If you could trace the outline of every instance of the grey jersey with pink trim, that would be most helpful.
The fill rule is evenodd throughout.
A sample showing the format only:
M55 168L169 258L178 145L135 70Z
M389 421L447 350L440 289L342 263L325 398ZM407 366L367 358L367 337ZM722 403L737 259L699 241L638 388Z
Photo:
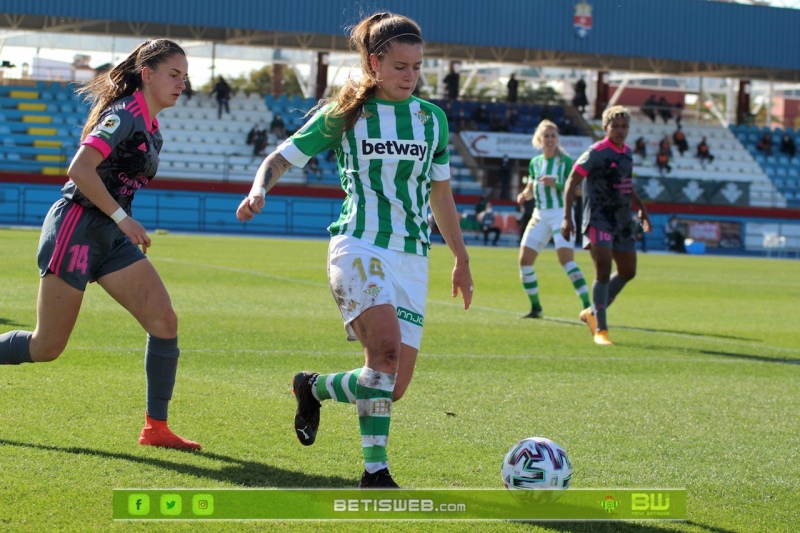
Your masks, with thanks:
M633 161L631 148L625 144L621 151L606 138L591 146L575 163L574 170L585 178L583 185L583 226L581 230L584 234L589 226L612 234L625 236L634 229L631 213L631 199L633 188L632 175Z
M97 172L108 191L130 215L132 200L135 192L149 183L156 173L159 161L159 153L163 143L157 120L151 120L146 103L140 92L116 101L104 111L97 125L81 144L91 146L101 152L104 159L97 168ZM69 180L62 188L62 197L89 208L95 207L81 192L73 181Z

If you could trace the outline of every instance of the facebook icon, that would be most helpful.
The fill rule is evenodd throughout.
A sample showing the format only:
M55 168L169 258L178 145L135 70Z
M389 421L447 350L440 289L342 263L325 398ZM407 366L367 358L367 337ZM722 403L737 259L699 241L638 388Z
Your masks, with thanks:
M128 511L129 515L141 516L149 514L150 510L150 497L146 494L131 494L128 498Z

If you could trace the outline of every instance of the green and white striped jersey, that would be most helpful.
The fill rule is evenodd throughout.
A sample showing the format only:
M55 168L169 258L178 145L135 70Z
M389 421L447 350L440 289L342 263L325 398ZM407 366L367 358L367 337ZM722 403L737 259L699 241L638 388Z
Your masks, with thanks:
M530 179L534 180L533 192L536 206L539 210L558 208L563 209L564 203L563 195L565 183L572 169L573 161L569 156L558 154L548 160L543 153L531 159L529 166L529 173ZM547 187L539 180L543 177L556 177L556 188Z
M346 194L339 219L327 227L331 235L347 235L368 241L378 247L426 256L430 245L430 231L427 218L432 181L442 181L450 178L448 143L449 133L447 120L443 111L434 104L414 97L398 102L369 97L364 105L363 111L354 128L340 135L331 133L341 121L324 117L329 105L320 109L307 124L278 147L279 153L294 166L304 167L311 157L329 149L335 151L342 188Z

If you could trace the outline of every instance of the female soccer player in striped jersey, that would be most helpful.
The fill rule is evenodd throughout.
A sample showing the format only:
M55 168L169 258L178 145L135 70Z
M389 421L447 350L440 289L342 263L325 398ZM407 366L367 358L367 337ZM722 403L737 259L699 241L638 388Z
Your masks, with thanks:
M537 278L533 266L538 255L547 245L550 239L553 238L558 259L582 303L582 309L590 307L587 284L580 269L574 261L574 251L575 239L574 234L567 240L560 233L564 202L563 195L565 181L571 170L573 162L560 145L558 127L549 120L542 120L531 138L533 147L542 150L542 154L535 157L529 162L529 179L525 188L518 194L517 202L521 204L531 199L535 199L535 209L521 240L519 258L519 266L522 285L531 303L531 311L521 318L542 318L542 308L540 303Z
M346 195L339 219L329 226L328 274L331 291L340 309L349 340L360 340L365 352L365 366L350 371L323 375L302 371L292 379L297 402L295 433L303 445L314 444L319 423L320 402L329 399L357 405L365 468L359 486L380 488L397 487L389 472L386 449L393 403L402 397L410 383L422 337L428 281L428 251L430 247L430 229L427 222L429 206L455 261L452 277L452 296L462 294L465 310L470 306L473 288L468 255L460 230L458 216L449 181L448 123L443 110L412 95L420 73L423 56L421 30L413 20L391 13L378 13L361 20L351 31L351 44L360 53L362 74L359 80L350 79L335 97L320 107L307 124L267 156L257 172L250 194L241 203L236 213L240 221L250 220L265 207L265 194L291 165L304 166L315 155L332 148L336 155L342 187Z

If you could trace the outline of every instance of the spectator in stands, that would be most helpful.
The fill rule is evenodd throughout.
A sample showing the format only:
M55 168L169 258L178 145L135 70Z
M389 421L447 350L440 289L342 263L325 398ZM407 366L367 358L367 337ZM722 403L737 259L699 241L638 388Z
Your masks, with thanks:
M163 139L155 118L162 110L175 105L185 87L184 77L189 69L185 52L174 42L164 39L145 41L117 66L82 86L78 91L94 103L81 133L81 144L68 169L69 179L62 189L62 198L53 204L44 220L38 253L40 275L36 327L33 332L17 330L0 335L0 365L53 361L65 350L79 314L87 285L94 281L136 318L147 334L144 362L147 383L146 422L139 438L139 444L179 449L200 449L200 444L175 435L167 425L168 405L173 393L179 355L177 332L178 321L167 291L159 275L145 253L152 243L145 228L130 215L134 191L147 186L156 174ZM81 410L70 413L76 428L93 424ZM127 322L108 319L104 328L127 329ZM92 389L104 385L92 384L88 390L90 398ZM22 401L22 390L13 393ZM33 409L37 402L30 398ZM4 394L7 401L13 394Z
M507 103L514 105L518 99L518 81L516 78L514 73L512 73L507 84Z
M517 203L523 205L526 201L533 200L535 204L533 214L526 227L520 244L519 257L519 268L522 285L531 305L530 312L520 318L542 318L543 312L539 297L538 282L534 269L534 264L538 256L552 238L554 242L558 259L581 301L581 309L590 308L588 287L581 271L574 261L574 234L566 240L560 232L564 209L564 199L563 194L565 181L573 165L573 161L561 146L557 125L550 121L544 119L537 127L532 138L533 149L541 149L542 153L529 161L529 179L524 189L517 196Z
M649 118L650 118L651 122L655 123L656 117L657 100L655 94L651 94L651 96L645 101L641 107L642 113Z
M475 211L476 215L481 212L483 212L486 208L486 206L489 201L489 192L484 192L480 197L475 206Z
M669 164L671 153L669 150L664 148L663 143L656 155L655 166L659 170L659 174L663 177L666 173L670 173L672 169L671 165Z
M787 133L784 133L781 140L780 151L785 154L791 159L795 156L797 150L796 145L792 136Z
M685 236L676 217L673 214L665 227L666 246L668 251L672 251L678 253L686 253L685 240Z
M685 134L679 125L673 134L673 140L674 144L677 148L681 156L690 149Z
M665 125L671 120L672 116L672 110L671 106L664 96L662 95L658 100L657 104L658 112L662 119Z
M757 149L762 152L766 155L772 155L772 140L771 133L768 131L762 135L757 145Z
M281 114L279 113L275 113L272 120L270 124L270 132L275 136L277 141L281 142L285 139L287 135L286 126Z
M647 158L647 144L644 137L640 137L635 140L634 148L633 153L640 156L643 161Z
M209 94L209 98L216 95L216 98L218 106L218 119L221 119L223 111L230 114L229 103L232 93L232 89L222 76L219 76L217 81Z
M669 137L665 135L659 143L659 147L656 156L655 165L659 169L659 173L663 176L665 172L667 173L671 172L671 167L668 162L674 157L671 149L671 145Z
M453 101L458 99L459 92L460 76L456 69L456 64L451 62L449 69L449 73L444 77L443 81L445 88L447 100Z
M298 405L294 420L296 436L304 446L314 444L319 425L320 401L333 400L349 404L354 401L360 421L365 468L359 487L364 488L398 488L389 472L386 450L393 402L402 397L411 381L422 337L428 281L428 253L430 238L426 215L432 210L441 235L456 260L451 275L452 296L462 295L465 310L471 305L473 288L469 260L450 183L448 124L444 112L433 104L410 97L423 61L423 43L419 26L411 19L387 12L370 15L353 27L350 42L360 55L362 76L347 79L341 89L318 109L305 126L264 159L254 178L251 191L236 209L239 221L248 221L265 208L265 195L292 165L305 166L312 156L334 148L346 197L339 219L331 224L328 263L329 283L343 318L349 339L358 339L364 347L365 363L355 370L324 375L302 371L294 376L293 389ZM405 155L387 154L384 165L380 149L399 138L420 156ZM358 150L350 149L356 131L360 137ZM406 316L401 321L397 310L401 305ZM367 132L381 132L381 137L361 135Z
M584 195L584 217L582 231L588 241L588 245L595 268L595 278L591 291L592 308L581 311L579 317L589 325L595 344L610 345L606 315L608 306L617 299L620 292L636 274L636 250L635 231L631 214L632 204L636 208L645 232L650 232L651 224L645 205L638 196L632 181L633 166L632 151L625 143L630 127L630 114L627 108L620 106L612 106L605 110L602 117L602 125L607 137L590 147L576 162L565 186L564 212L561 230L562 237L569 238L577 232L571 220L576 188L585 180ZM617 272L612 275L612 265L616 264Z
M183 95L185 95L187 101L190 101L195 91L192 88L192 86L188 74L185 78L185 85L186 87L184 91L183 90Z
M573 105L582 115L585 111L585 109L588 104L588 101L586 93L586 83L583 77L582 77L575 83L574 88Z
M674 112L674 116L677 128L681 128L682 114L684 107L683 102L679 101L673 106Z
M706 161L710 163L714 161L714 156L710 152L705 136L703 136L701 141L697 146L696 152L696 156L700 161L702 166L705 168Z
M499 198L503 200L510 199L510 189L512 170L512 162L508 155L504 154L500 162L499 172L498 174L500 187Z
M493 206L491 202L487 202L485 209L477 214L477 219L481 225L481 229L484 235L484 245L488 245L489 233L494 235L492 246L496 246L499 240L501 233L501 229L495 225L497 217L493 210Z

